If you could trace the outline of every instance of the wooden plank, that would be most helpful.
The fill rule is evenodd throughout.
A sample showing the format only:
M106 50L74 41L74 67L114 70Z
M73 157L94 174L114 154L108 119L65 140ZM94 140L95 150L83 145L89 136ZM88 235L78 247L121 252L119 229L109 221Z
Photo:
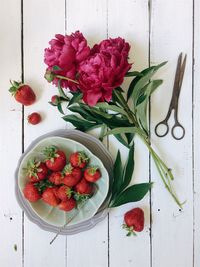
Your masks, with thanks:
M160 266L165 267L169 266L174 267L180 266L185 267L192 266L193 250L193 203L192 158L192 29L192 0L175 1L171 0L167 1L152 1L152 2L152 20L150 49L151 53L151 64L156 64L168 59L168 64L159 72L158 77L164 79L164 83L160 89L153 95L151 109L152 133L152 143L165 161L173 171L175 177L174 186L181 200L186 202L182 212L165 189L152 162L152 179L155 183L152 193L152 215L153 219L152 232L152 266L156 267ZM186 128L186 135L182 140L178 141L174 140L170 132L166 137L161 139L155 136L154 131L155 125L163 119L166 115L171 97L176 66L178 56L181 51L187 54L187 64L180 97L179 106L179 117L180 123ZM170 129L174 122L173 113L170 122Z
M86 232L81 233L77 235L67 237L67 266L85 266L90 267L99 266L108 266L108 230L107 219L97 225L92 229ZM107 30L106 22L106 0L101 1L93 0L87 0L83 1L79 0L68 0L66 5L67 19L66 23L67 27L67 33L69 34L77 30L80 30L88 40L90 46L91 46L103 39L105 39ZM93 132L94 136L97 132Z
M47 103L53 95L58 91L55 87L48 84L44 78L45 66L43 62L44 54L44 48L48 46L48 41L53 38L56 33L64 33L65 23L65 1L59 1L59 5L56 0L34 1L29 0L24 2L24 70L25 82L29 83L34 89L37 95L37 102L33 105L25 109L25 116L24 120L25 126L24 138L25 148L37 137L50 131L64 127L65 123L60 117L59 113L51 106ZM25 266L65 266L65 254L66 238L62 236L58 237L56 241L50 246L49 244L50 240L54 237L54 233L45 232L25 218L25 226L24 230L25 234L24 240L25 246ZM33 126L28 124L26 118L32 111L41 112L43 120L39 125Z
M150 266L150 234L149 230L150 224L150 218L149 195L144 200L138 203L131 203L112 210L110 214L109 224L110 240L109 244L110 264L111 267L129 266L143 266L147 267ZM148 66L148 48L149 38L148 7L148 1L135 1L127 0L123 1L109 0L108 11L108 33L109 37L117 37L119 36L125 38L131 45L130 58L129 62L134 62L133 67L134 70L140 70ZM124 213L134 207L140 207L144 209L145 213L145 230L136 237L126 237L126 232L122 230L123 218ZM147 182L149 178L149 159L148 152L137 138L135 144L136 149L135 154L135 160L136 164L132 183ZM117 150L119 148L124 162L127 157L128 150L118 143L114 137L109 138L109 148L115 158ZM124 89L126 89L130 82L128 79L124 84Z
M200 227L199 229L200 221L200 216L199 212L200 206L200 180L199 182L200 172L199 159L200 155L199 138L199 133L200 111L200 94L199 90L200 84L200 77L199 73L200 61L200 54L199 50L200 40L200 27L199 23L200 7L200 1L194 1L194 55L193 53L194 59L194 93L193 97L194 117L194 138L193 142L194 162L193 168L194 174L194 182L193 186L194 192L194 230L194 241L193 266L196 267L200 266L200 257L199 253L200 241Z
M0 22L2 26L0 27L1 43L0 55L1 59L0 69L1 77L0 86L1 90L0 105L0 123L1 127L0 136L0 175L1 179L0 196L1 207L0 220L0 225L1 229L0 234L0 247L1 245L0 258L1 266L9 267L10 266L20 266L23 258L22 241L22 212L16 201L14 189L14 171L16 167L18 159L21 153L22 111L21 105L14 100L8 91L10 86L9 79L13 79L20 80L21 74L21 38L20 34L21 30L21 16L20 1L18 0L14 2L10 0L1 5L0 14ZM14 248L16 244L16 251ZM13 43L15 44L13 48Z

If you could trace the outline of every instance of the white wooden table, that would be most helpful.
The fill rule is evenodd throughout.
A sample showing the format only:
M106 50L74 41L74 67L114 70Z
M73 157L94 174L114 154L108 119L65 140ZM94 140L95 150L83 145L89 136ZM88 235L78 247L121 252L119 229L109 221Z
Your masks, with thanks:
M200 138L199 134L200 112L200 27L199 19L200 15L200 2L195 0L72 0L2 0L0 10L0 75L0 175L1 182L0 191L0 267L56 267L126 267L130 266L139 267L200 267L200 166L199 162L200 152ZM149 154L143 145L136 139L136 167L133 178L135 183L150 180L155 182L152 192L141 202L125 205L112 211L106 219L91 230L77 235L65 237L61 236L50 247L49 242L54 235L42 230L28 220L17 204L14 192L14 171L19 157L23 151L35 138L54 129L69 128L61 118L57 111L48 104L50 97L56 93L56 89L45 81L43 77L45 66L43 62L43 51L55 33L70 33L78 29L83 32L91 45L105 38L121 36L132 44L130 61L134 62L134 70L140 70L151 64L157 64L168 59L168 64L158 73L158 77L164 79L164 83L151 99L150 123L152 131L152 142L164 159L173 170L176 178L174 185L181 200L186 200L183 211L180 211L165 189L153 164L149 159ZM186 137L180 141L176 141L169 135L162 139L155 136L154 129L156 123L163 119L167 111L171 96L177 57L180 51L187 53L188 57L185 75L180 98L179 113L179 118L186 129ZM121 228L124 212L136 205L145 209L145 230L136 237L127 238ZM8 92L10 78L20 80L21 77L35 89L38 99L34 105L24 108L12 98ZM37 126L27 125L26 116L33 111L42 112L43 122ZM126 158L127 150L114 139L110 137L108 146L114 158L118 147Z

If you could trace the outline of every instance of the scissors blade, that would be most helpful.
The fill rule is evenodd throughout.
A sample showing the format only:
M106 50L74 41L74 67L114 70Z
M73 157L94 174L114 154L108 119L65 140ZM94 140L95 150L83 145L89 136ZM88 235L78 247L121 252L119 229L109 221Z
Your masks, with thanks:
M180 74L179 81L179 88L181 88L184 74L186 65L187 55L185 55L183 62L181 66Z

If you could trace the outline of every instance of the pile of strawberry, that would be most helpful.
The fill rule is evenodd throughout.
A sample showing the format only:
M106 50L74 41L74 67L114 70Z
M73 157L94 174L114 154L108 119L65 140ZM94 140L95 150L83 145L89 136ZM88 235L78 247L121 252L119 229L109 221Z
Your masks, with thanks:
M75 152L70 155L68 163L64 152L55 146L45 147L44 153L45 159L43 162L34 160L30 160L27 165L26 172L28 182L23 189L24 197L31 202L35 202L41 199L46 203L52 206L58 206L58 208L67 212L76 207L78 203L91 197L94 191L94 184L101 176L100 170L96 167L88 166L89 159L84 152Z

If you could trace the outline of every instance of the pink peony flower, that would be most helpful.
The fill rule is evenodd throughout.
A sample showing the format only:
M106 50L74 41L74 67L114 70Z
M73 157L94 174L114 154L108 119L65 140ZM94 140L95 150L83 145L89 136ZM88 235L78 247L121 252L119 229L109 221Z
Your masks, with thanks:
M90 49L87 45L87 42L83 35L78 31L69 35L64 36L60 34L56 34L54 39L49 42L50 48L45 48L44 61L48 66L47 70L52 70L58 75L61 75L74 80L76 79L78 65L87 58L90 53ZM77 90L77 85L72 82L67 81L62 79L61 83L61 87L68 88L73 91ZM53 65L54 66L58 66L61 70L53 70ZM56 77L53 81L54 84L58 85L58 80Z
M124 77L127 72L131 67L131 64L128 63L128 54L130 49L130 45L123 39L119 37L115 39L110 39L102 41L99 45L95 45L91 51L91 55L84 61L80 64L79 69L79 83L80 89L83 93L83 101L92 106L96 104L99 101L105 101L109 102L112 97L112 93L113 89L121 85L123 81Z

